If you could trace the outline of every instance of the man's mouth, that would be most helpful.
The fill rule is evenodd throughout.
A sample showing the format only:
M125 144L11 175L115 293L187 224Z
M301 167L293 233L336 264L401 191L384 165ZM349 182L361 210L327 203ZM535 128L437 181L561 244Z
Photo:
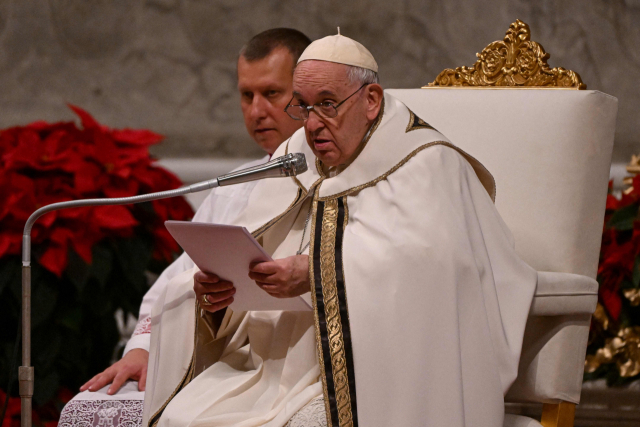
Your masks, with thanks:
M313 140L314 146L317 150L323 150L327 148L332 141L327 139L317 138Z
M255 133L260 134L267 133L265 132L275 131L275 129L271 128L260 128L255 130Z

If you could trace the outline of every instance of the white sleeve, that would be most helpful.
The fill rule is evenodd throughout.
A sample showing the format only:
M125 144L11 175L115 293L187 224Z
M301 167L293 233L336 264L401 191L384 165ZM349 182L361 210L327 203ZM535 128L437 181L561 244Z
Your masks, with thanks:
M170 265L165 269L144 296L139 311L138 323L132 336L125 347L123 355L135 348L141 348L148 351L150 344L150 325L148 325L152 307L162 293L167 284L172 278L193 267L194 263L185 252L183 253ZM215 189L213 189L195 214L193 219L197 221L201 221L211 217L216 198L215 193Z
M232 186L215 188L211 191L193 217L193 221L200 222L227 224L234 220L245 208L250 194L256 183L255 181ZM169 281L183 272L194 267L194 263L187 254L183 253L170 266L165 269L145 295L139 310L138 323L132 337L125 347L123 355L135 348L141 348L148 351L150 344L150 324L149 320L152 308ZM238 169L252 166L268 161L268 156L261 159L242 165Z

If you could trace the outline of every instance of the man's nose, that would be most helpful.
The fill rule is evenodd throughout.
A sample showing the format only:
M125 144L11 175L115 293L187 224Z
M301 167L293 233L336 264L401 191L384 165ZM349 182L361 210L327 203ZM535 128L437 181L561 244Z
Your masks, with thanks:
M264 97L260 96L254 96L252 101L251 110L251 118L254 120L258 120L266 117L267 113L268 103Z
M314 133L320 130L326 126L323 121L319 119L319 118L315 111L309 111L309 115L304 124L307 131Z

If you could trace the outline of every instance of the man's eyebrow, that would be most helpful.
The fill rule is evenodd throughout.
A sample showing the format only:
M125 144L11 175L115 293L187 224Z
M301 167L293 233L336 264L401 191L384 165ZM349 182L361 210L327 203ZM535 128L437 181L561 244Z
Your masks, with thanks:
M319 96L326 96L335 97L336 95L335 93L329 90L324 90L319 93Z
M329 90L322 90L318 95L318 96L325 97L336 97L336 94L333 92ZM293 91L293 96L295 97L302 98L302 96L299 92L295 91Z

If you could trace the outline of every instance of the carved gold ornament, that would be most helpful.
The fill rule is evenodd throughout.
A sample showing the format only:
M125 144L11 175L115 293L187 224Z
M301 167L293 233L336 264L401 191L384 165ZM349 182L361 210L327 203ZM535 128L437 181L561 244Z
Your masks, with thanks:
M634 288L632 289L625 289L623 292L624 296L629 300L630 304L630 305L635 307L640 305L640 289Z
M626 167L627 172L631 174L636 174L640 173L640 155L632 155L630 162Z
M640 174L640 155L632 155L630 163L626 167L626 171L631 174L634 175ZM627 195L634 191L633 184L633 176L630 176L623 178L623 183L629 187L622 192Z
M619 371L621 377L629 378L640 374L640 327L628 327L620 330L615 338L607 339L605 346L599 349L595 355L588 355L585 361L585 372L591 373L597 370L601 365L615 362Z
M446 69L439 74L435 81L422 88L439 87L536 87L586 89L586 86L576 72L559 67L551 69L546 61L550 56L539 43L530 40L530 30L529 25L517 19L509 28L503 40L493 42L483 49L481 53L476 54L478 61L471 67L462 66L455 69Z
M597 305L595 312L593 313L593 317L596 322L601 326L603 330L608 330L610 324L609 319L603 306L598 302Z

